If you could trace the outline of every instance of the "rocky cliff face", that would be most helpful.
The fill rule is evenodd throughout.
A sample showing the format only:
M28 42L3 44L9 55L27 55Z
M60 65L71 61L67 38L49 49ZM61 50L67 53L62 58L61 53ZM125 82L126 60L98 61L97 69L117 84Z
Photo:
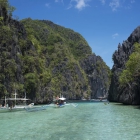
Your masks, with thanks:
M57 25L49 21L43 21L28 19L21 21L20 22L12 19L7 13L6 8L2 7L0 10L0 32L1 30L0 39L0 98L4 98L5 94L8 97L12 97L14 90L16 89L18 93L18 97L24 97L24 92L27 91L27 97L31 99L36 103L46 103L53 99L53 96L62 95L69 99L75 99L90 98L106 97L109 86L109 75L110 71L101 58L101 57L92 54L91 49L87 43L81 35L71 30Z
M63 76L63 81L65 81L65 84L60 85L61 87L61 93L68 99L81 99L83 98L88 99L92 98L97 99L101 97L106 98L107 98L109 86L110 84L110 76L109 78L110 73L110 69L106 65L100 56L96 56L95 54L92 54L87 57L81 60L80 61L80 66L76 64L73 64L73 68L72 72L70 68L66 68L67 66L68 60L65 60L65 63L64 61L54 68L53 73L54 75L58 73L58 72L62 74Z
M107 98L109 86L110 84L109 74L110 76L110 70L106 65L100 56L96 56L95 54L92 54L81 62L81 66L84 70L88 78L88 83L90 87L91 92L91 96L92 100L94 97L95 99L98 98L102 97Z
M27 37L25 29L23 25L19 22L15 20L14 20L8 15L5 7L1 7L0 10L0 14L1 18L0 27L1 34L0 35L0 87L1 93L0 91L0 96L1 98L4 94L8 96L8 93L12 93L13 92L12 85L14 88L14 84L15 82L24 83L24 79L22 73L22 61L19 55L20 54L22 53L20 48L19 41L20 39L25 40L27 40ZM32 47L32 45L30 41L27 47Z
M132 53L134 49L134 43L140 43L140 26L133 31L133 32L128 38L128 39L121 44L118 45L118 51L117 49L113 55L113 59L114 63L112 70L112 74L111 83L109 91L109 95L108 97L109 101L118 102L120 102L126 104L140 104L140 86L139 81L135 81L136 84L133 83L135 82L130 83L131 85L131 89L128 85L122 88L120 87L119 80L119 76L122 71L123 70L124 70L126 62L128 61L130 54L132 54Z

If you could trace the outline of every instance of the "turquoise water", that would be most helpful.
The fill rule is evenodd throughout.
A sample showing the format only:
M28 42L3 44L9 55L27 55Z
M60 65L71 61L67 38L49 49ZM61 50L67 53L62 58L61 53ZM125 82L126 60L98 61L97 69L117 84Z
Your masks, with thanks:
M31 112L21 111L0 113L0 139L3 140L140 140L140 109L135 106L124 106L119 104L111 103L106 105L102 102L98 103L88 102L90 103L78 103L78 107L73 107L72 105L68 105L63 108L58 108L48 107L45 111Z

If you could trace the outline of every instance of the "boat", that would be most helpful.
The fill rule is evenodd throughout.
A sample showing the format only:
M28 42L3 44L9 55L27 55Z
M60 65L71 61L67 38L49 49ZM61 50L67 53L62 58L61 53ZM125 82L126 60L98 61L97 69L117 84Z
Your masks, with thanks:
M56 99L54 99L54 107L59 108L64 107L66 104L66 97L65 99L62 95L62 97L58 98L60 97L56 97Z
M26 107L30 107L30 108L34 106L34 103L32 103L28 105L26 103L27 100L31 100L26 98L26 94L25 92L25 97L23 98L17 98L17 94L15 90L15 94L12 94L16 97L12 98L6 98L6 97L5 95L5 99L1 99L1 100L5 100L5 105L0 107L0 112L3 111L1 112L7 111L18 110L22 110ZM19 101L23 103L22 105L17 105L17 101ZM14 106L13 104L14 101ZM8 104L7 102L8 100Z

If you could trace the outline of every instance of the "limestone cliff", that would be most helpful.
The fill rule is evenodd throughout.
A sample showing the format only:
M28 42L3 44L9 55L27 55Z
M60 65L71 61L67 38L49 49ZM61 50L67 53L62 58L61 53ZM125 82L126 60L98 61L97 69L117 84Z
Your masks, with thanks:
M0 39L0 98L5 98L3 96L12 97L15 90L16 89L18 93L18 97L24 97L24 92L26 92L28 98L32 99L33 102L38 103L46 103L53 100L53 96L62 95L69 99L75 99L90 98L90 97L94 98L101 97L99 96L106 97L109 86L109 75L110 71L109 69L100 57L93 54L90 47L84 38L79 34L70 29L65 28L50 21L44 20L33 20L29 18L21 21L17 21L7 14L6 6L5 8L2 4L0 7L0 32L1 30Z
M112 70L112 74L111 83L109 91L109 95L108 97L109 101L118 102L120 102L126 104L140 104L140 86L138 78L138 76L136 80L135 78L134 81L130 83L130 86L128 85L121 87L119 81L119 77L121 73L125 68L126 63L129 59L129 56L133 53L134 49L134 44L137 43L135 42L140 43L140 26L136 28L128 38L128 39L121 44L118 45L118 50L115 51L113 55L113 59L114 63Z
M105 98L107 98L108 94L108 91L110 83L110 70L108 66L106 66L106 65L100 56L95 56L97 55L93 54L89 56L82 61L81 64L82 70L83 68L88 78L88 83L90 87L91 93L91 98L95 98L94 99L102 97Z

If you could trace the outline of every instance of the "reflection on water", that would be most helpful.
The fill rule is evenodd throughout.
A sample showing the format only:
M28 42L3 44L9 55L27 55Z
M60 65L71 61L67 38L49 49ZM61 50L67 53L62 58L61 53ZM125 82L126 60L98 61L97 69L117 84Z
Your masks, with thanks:
M112 103L108 104L105 104L101 102L86 102L82 103L78 103L78 108L71 105L67 105L66 107L62 108L54 108L51 106L46 109L46 110L38 112L28 112L24 111L10 112L0 113L0 136L1 140L140 140L140 134L139 132L140 128L140 111L139 107L135 106L126 106L119 104Z

